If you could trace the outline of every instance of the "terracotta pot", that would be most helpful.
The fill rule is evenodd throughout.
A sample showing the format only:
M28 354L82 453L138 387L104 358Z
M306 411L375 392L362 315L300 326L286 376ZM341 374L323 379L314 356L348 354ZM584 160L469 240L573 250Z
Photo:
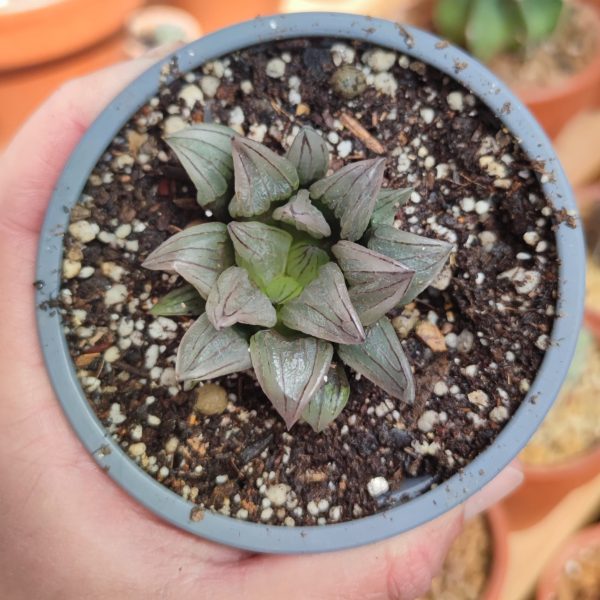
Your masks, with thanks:
M482 600L498 600L501 598L508 567L509 550L508 543L508 520L504 508L498 504L487 510L486 514L492 537L492 562L490 566L491 571L488 578Z
M564 569L567 562L578 557L584 551L589 548L596 546L600 547L600 525L597 524L581 531L568 540L550 562L540 577L536 595L536 600L554 600L556 597L555 593L561 574Z
M555 137L566 123L574 116L584 110L597 105L600 100L600 39L599 41L594 59L585 69L559 84L548 87L538 87L516 88L516 93L532 112L550 137ZM596 28L600 33L600 5L594 2Z
M208 33L232 24L259 16L266 16L278 13L280 9L280 0L229 0L225 2L202 0L172 0L168 3L185 10L198 20L204 33Z
M118 31L131 11L142 4L143 0L62 0L53 2L46 2L39 7L28 10L19 3L19 9L0 9L0 71L20 68L53 60L74 53L92 45Z

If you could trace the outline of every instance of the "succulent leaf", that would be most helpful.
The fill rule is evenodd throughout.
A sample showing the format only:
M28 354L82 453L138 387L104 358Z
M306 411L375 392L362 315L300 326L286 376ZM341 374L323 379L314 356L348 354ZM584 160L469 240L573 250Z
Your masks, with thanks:
M292 245L288 254L286 270L287 274L296 280L302 286L306 286L318 276L319 270L322 266L329 262L330 258L326 251L308 242L298 242Z
M307 285L299 296L285 304L279 311L280 320L286 327L326 340L346 344L361 343L364 339L364 331L357 313L350 300L341 269L334 263L330 262L320 268L317 278Z
M338 346L338 355L345 364L371 381L390 395L409 404L414 403L415 390L412 372L397 335L390 321L384 317L366 330L366 338L363 344Z
M294 139L287 153L288 160L295 166L298 173L300 185L307 186L326 175L329 164L329 152L326 144L321 135L309 127L303 127Z
M237 266L244 267L256 284L263 289L274 279L285 273L287 257L292 241L292 236L287 232L260 222L252 221L248 222L231 222L227 226L235 251Z
M206 314L203 314L193 323L183 337L178 350L176 362L176 372L178 380L203 380L217 377L248 369L252 366L246 338L236 328L231 327L218 332L211 324Z
M284 419L288 430L298 420L307 404L322 384L330 366L333 353L333 346L325 341L309 337L289 339L274 331L263 330L256 333L250 340L250 356L256 376L261 387L277 411Z
M277 321L276 312L269 299L250 279L245 269L233 266L228 268L220 274L206 301L206 313L209 320L216 330L221 330L236 323L242 323L265 327L274 327Z
M341 229L340 234L341 238L356 241L361 238L369 224L382 183L385 167L385 160L381 158L360 161L347 165L329 176L314 183L310 188L310 197L322 202L333 211L335 215L340 221Z
M514 42L516 34L522 26L517 11L512 2L504 0L478 0L472 5L465 31L467 45L472 53L482 61L488 61L497 54L510 48Z
M289 160L275 153L263 145L245 138L235 138L232 144L234 173L235 177L235 194L230 203L229 208L230 215L234 218L243 217L251 217L265 213L269 209L272 202L285 200L291 196L298 187L299 183L298 175L294 166Z
M412 192L412 188L399 188L397 189L387 188L380 190L371 219L371 225L384 224L393 225L398 209L408 201Z
M472 0L438 0L434 12L434 21L436 28L440 33L451 41L457 44L464 44L465 40L465 27L468 20L469 11L472 4Z
M178 273L196 288L203 298L207 297L219 274L234 263L234 257L233 248L227 232L227 228L223 223L209 222L190 227L176 234L168 239L150 254L143 263L143 267L153 270L160 270L172 273Z
M151 309L150 313L155 316L197 316L203 313L205 308L205 302L192 285L186 284L169 292L159 300Z
M283 275L273 279L265 288L265 293L274 304L282 304L298 296L302 290L302 285L290 276Z
M415 272L413 279L400 303L405 304L411 301L427 287L441 271L445 264L453 247L452 245L444 241L417 235L409 232L398 230L388 225L378 225L374 230L368 242L368 247L373 250L396 260Z
M524 22L528 41L535 43L544 39L550 35L556 28L560 18L563 6L563 0L520 0L515 3L519 11Z
M301 417L311 426L314 431L318 433L326 429L339 415L347 404L350 393L350 387L344 367L340 364L331 364L324 383L313 396L304 410Z
M318 239L331 236L331 229L321 211L312 204L307 190L299 190L297 194L290 199L286 204L275 209L272 214L273 219L280 221L293 226L298 230L306 232L313 237Z
M396 260L352 242L342 240L333 246L331 250L336 258L350 287L349 292L350 298L364 326L373 324L401 302L414 276L415 272Z
M175 153L197 189L197 199L199 204L204 207L229 197L233 174L233 163L231 147L231 140L237 136L236 132L224 125L205 123L191 126L165 137L165 140Z

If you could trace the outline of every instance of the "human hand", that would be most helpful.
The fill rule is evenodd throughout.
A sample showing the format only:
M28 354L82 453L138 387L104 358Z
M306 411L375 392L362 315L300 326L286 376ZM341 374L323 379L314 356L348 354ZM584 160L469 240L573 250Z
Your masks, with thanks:
M120 89L151 65L153 59L145 58L115 66L65 85L29 120L0 160L0 340L0 472L2 479L0 504L0 597L10 599L163 599L189 597L217 600L242 597L248 599L409 599L425 591L438 568L453 537L458 533L463 518L484 509L521 483L518 470L508 470L462 508L403 536L362 548L324 555L286 556L254 555L201 540L162 522L126 495L100 470L73 433L60 408L47 377L35 329L33 281L38 238L46 207L57 179L71 151L95 117Z

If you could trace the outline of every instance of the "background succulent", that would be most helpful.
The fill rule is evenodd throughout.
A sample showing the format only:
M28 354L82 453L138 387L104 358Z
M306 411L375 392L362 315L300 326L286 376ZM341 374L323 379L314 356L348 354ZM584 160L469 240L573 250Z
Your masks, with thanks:
M175 367L180 380L205 380L252 368L261 387L290 428L301 416L318 432L338 416L348 400L350 389L343 363L375 383L391 396L412 404L415 395L411 370L397 336L385 313L413 299L437 276L447 260L452 245L398 230L392 226L399 206L409 198L410 189L383 189L384 158L354 162L329 175L328 148L320 135L310 128L301 129L284 157L220 124L200 124L178 132L166 139L197 188L198 204L228 222L208 222L192 226L168 239L146 258L144 267L179 274L188 284L170 293L154 306L153 314L199 315L181 340Z
M437 30L451 41L465 47L475 56L484 61L490 60L500 52L525 49L544 40L556 30L563 7L563 0L438 0L434 15L434 19Z

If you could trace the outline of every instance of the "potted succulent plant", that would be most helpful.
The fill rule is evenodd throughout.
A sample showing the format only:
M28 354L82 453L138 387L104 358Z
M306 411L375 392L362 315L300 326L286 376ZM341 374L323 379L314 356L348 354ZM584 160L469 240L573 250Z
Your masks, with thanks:
M434 22L436 30L450 40L464 46L475 56L486 63L515 90L540 121L548 133L554 136L573 115L595 104L600 80L600 18L597 8L584 2L572 3L561 0L550 0L542 2L523 2L515 0L439 0L434 11Z
M94 124L67 166L48 213L39 253L39 329L50 375L65 410L87 448L118 483L149 508L177 525L209 539L260 551L289 552L328 550L369 542L404 531L447 511L487 483L519 452L553 401L568 366L583 308L583 239L569 212L575 208L563 174L538 125L503 85L468 56L431 35L382 21L337 14L305 14L260 19L202 38L139 78Z

